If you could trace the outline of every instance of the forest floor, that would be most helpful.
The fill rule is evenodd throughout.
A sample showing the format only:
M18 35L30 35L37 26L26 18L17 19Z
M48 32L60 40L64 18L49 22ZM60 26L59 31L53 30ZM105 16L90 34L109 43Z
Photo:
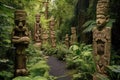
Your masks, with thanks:
M50 73L49 71L50 75L57 77L57 80L72 80L72 75L74 72L74 70L69 70L66 68L66 64L65 61L61 61L59 60L55 57L54 56L50 56L48 59L48 62L47 62L50 67Z

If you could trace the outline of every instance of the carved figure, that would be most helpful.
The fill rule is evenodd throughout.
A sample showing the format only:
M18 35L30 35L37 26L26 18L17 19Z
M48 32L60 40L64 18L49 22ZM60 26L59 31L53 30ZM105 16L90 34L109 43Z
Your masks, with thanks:
M69 49L69 36L70 35L66 34L65 39L65 44Z
M110 27L106 27L106 25L109 20L108 11L108 9L109 5L108 7L109 0L98 0L97 8L96 12L97 16L96 17L96 21L97 27L93 28L93 47L94 57L96 64L97 72L102 74L106 74L105 68L108 64L109 65L110 58L110 54L111 40L111 29Z
M42 43L41 34L42 36L41 29L40 18L40 14L36 14L35 18L36 16L36 20L34 28L34 37L35 45L39 46L40 47Z
M23 10L16 10L14 15L15 17L15 27L12 32L12 42L15 48L15 76L20 76L28 74L27 73L26 64L26 60L25 49L27 48L30 41L29 34L28 30L26 26L26 12Z
M51 43L52 47L56 47L56 40L55 31L51 31L50 34L51 39Z
M48 37L49 39L48 32L47 31L43 31L42 34L42 44L47 44L48 42Z
M75 27L71 27L71 32L70 41L70 45L72 45L76 42L77 42L76 29Z
M54 27L55 23L55 21L53 17L51 17L50 24L50 39L52 47L56 47L56 39Z

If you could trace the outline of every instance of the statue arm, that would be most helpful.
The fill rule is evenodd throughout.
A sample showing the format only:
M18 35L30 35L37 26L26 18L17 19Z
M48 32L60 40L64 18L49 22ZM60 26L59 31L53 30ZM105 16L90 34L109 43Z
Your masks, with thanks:
M20 39L19 41L20 37L15 35L15 29L13 29L12 33L12 37L11 41L14 43L19 43L20 41Z
M109 43L110 41L111 43L111 28L109 27L105 28L107 29L107 33L106 37Z

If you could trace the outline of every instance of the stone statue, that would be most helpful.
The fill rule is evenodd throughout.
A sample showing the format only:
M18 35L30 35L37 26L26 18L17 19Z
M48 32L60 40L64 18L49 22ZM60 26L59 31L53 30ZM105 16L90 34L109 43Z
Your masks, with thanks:
M27 16L25 11L23 10L16 10L14 15L15 17L15 27L12 32L12 42L15 48L15 74L13 75L18 76L22 76L27 74L26 64L26 60L25 49L27 48L30 41L29 34L28 30L26 26L26 16Z
M65 44L69 49L69 36L70 35L66 34L65 39Z
M111 48L110 50L111 44L111 28L107 26L106 25L109 20L108 12L109 4L108 6L109 0L98 0L97 8L96 13L97 17L96 15L96 21L97 27L94 27L93 30L93 49L94 57L96 65L96 69L98 73L102 74L106 74L105 67L109 65L110 59L110 52ZM95 78L92 80L97 80L99 79L95 79Z
M76 27L71 27L71 32L70 41L70 45L73 45L76 41L77 43L77 38L76 31Z
M56 40L55 31L50 31L51 42L51 46L54 47L56 47Z
M42 35L41 30L40 18L40 14L36 14L35 18L36 16L36 20L34 28L34 37L35 45L39 47L41 47L42 42L41 35L42 37L41 33Z
M42 44L47 44L48 42L49 34L48 36L48 31L43 31L42 34Z
M56 47L56 39L54 27L55 25L55 21L53 17L51 17L50 24L50 39L51 45L52 47Z

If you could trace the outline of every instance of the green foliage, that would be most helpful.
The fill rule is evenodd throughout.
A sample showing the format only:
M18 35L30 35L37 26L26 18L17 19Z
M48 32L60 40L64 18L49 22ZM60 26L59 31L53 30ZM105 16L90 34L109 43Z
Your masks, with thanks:
M12 80L49 80L46 78L41 76L37 76L33 78L21 76L15 78ZM55 80L53 79L48 79L51 80Z
M111 51L111 55L110 60L111 58L110 63L110 65L119 65L120 63L119 59L120 61L119 51L116 51L112 49Z
M13 76L12 72L6 71L5 72L4 70L0 72L0 77L2 77L5 79L3 80L11 80L11 79ZM6 76L6 74L7 74L7 75ZM0 79L1 79L2 78L0 78Z
M92 0L90 1L89 2L89 7L87 9L87 17L90 21L90 19L95 20L96 16L96 8L97 0Z
M49 80L47 78L39 76L35 76L37 77L33 78L33 80Z
M91 74L95 72L95 65L93 60L92 49L91 45L86 45L83 43L79 45L73 45L70 47L70 51L71 53L66 56L67 67L69 68L73 68L77 69L78 72L74 75L75 80L78 80L82 78L82 79L89 80L88 75L89 76L91 76ZM78 75L82 75L80 76L78 78ZM88 79L86 79L87 77Z
M57 31L57 36L58 40L62 40L62 36L60 35L65 35L66 33L70 33L70 27L72 26L71 23L72 25L72 20L74 17L74 11L75 5L77 1L78 0L74 1L76 0L67 1L69 0L55 0L54 3L53 7L51 11L51 14L55 17L56 21L56 26L58 30Z
M47 72L48 74L49 67L46 62L47 61L39 61L39 62L33 65L29 68L30 74L32 77L39 76L46 76Z
M13 9L9 9L8 6L7 8L5 4L2 4L0 1L0 52L3 54L0 54L1 56L5 57L5 54L8 49L9 49L11 41L10 40L10 34L12 30L10 25L12 25L12 21L11 23L12 19L12 12L11 14L12 10Z
M86 33L92 31L93 27L97 26L96 25L96 22L94 20L90 20L86 22L81 26L84 28L83 33Z
M81 26L84 28L83 33L87 33L92 31L93 27L96 27L96 23L95 20L90 20L86 22ZM110 19L108 23L107 22L106 27L112 27L112 25L115 21L115 19Z
M113 65L111 66L107 66L107 71L111 80L119 80L120 78L120 65Z
M28 48L26 50L27 55L30 56L38 56L38 57L42 56L42 51L41 53L40 48L35 47L33 43L30 43Z
M112 27L114 22L115 22L115 19L110 19L108 23L105 25L108 27Z
M78 73L73 75L73 80L93 80L92 77L92 75L88 73Z
M6 52L7 52L11 45L9 44L11 43L10 38L10 26L5 26L5 24L1 23L0 26L0 49L1 55L0 53L0 58L5 58L7 56Z
M42 46L42 50L44 55L49 55L50 56L56 54L57 50L56 48L52 48L50 44L43 44Z
M56 48L57 50L56 57L60 60L65 60L67 54L69 54L69 51L65 45L58 43L60 44L57 44Z
M40 49L35 47L35 46L32 45L34 44L30 44L28 49L25 51L27 51L28 59L27 66L30 73L29 77L30 75L30 77L41 76L45 76L43 77L47 76L48 78L49 74L48 75L49 68L47 64L45 59L44 58L42 51L40 51Z
M58 59L62 60L65 60L66 56L69 52L69 51L66 46L60 43L59 42L56 46L56 48L52 48L49 44L43 45L42 49L43 47L43 54L46 55L50 55L48 56L55 55Z
M47 64L46 59L45 59L42 51L39 50L41 49L36 47L31 43L26 51L27 53L28 61L27 62L27 66L29 74L29 75L25 77L23 76L14 78L13 80L15 79L16 80L22 80L20 79L25 80L55 80L54 77L50 76L49 73L49 66Z
M13 76L13 62L11 60L7 59L0 59L0 80L11 80L11 79Z
M28 77L24 77L20 76L13 79L14 80L32 80L32 79Z
M98 80L110 80L107 76L97 73L96 72L96 76Z

